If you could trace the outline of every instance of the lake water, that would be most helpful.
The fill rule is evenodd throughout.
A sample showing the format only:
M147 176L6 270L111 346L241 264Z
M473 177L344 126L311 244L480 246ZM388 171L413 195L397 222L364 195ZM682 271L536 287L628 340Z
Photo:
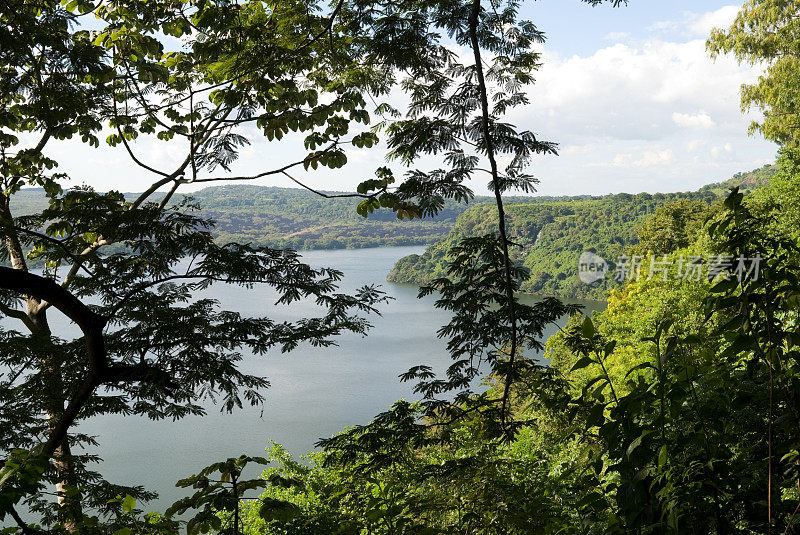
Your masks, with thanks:
M99 470L112 482L143 485L160 493L160 498L148 508L160 511L175 500L186 495L186 490L173 487L177 480L192 474L210 463L241 454L262 455L271 441L278 442L296 455L311 451L319 438L328 437L348 426L364 423L399 399L412 399L412 384L402 384L397 377L413 365L427 363L442 371L449 363L444 341L437 338L436 330L450 320L448 314L433 308L433 298L417 299L417 287L387 283L384 278L398 258L409 254L422 252L424 247L387 247L358 250L314 251L303 253L304 260L313 266L337 268L346 274L340 288L346 291L368 284L379 284L394 300L381 306L382 316L371 316L373 328L367 338L350 334L339 337L338 347L321 348L301 347L291 353L248 357L242 365L246 371L266 376L271 383L263 409L244 408L228 415L211 406L207 416L186 418L180 421L151 421L145 418L112 416L94 418L81 424L81 431L96 435L100 445L93 451L105 459ZM206 291L203 296L218 299L224 307L250 315L265 315L277 320L292 319L313 313L315 306L309 303L297 303L288 308L274 306L275 294L268 288L244 289L217 284ZM587 310L601 309L602 304L586 301Z

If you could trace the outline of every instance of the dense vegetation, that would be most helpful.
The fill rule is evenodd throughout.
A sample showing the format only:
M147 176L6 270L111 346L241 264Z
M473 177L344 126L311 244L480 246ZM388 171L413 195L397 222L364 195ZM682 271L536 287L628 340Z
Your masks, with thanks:
M690 254L774 254L762 262L760 278L682 280L673 269L670 280L640 278L610 292L607 308L589 320L575 314L566 329L546 342L550 382L531 372L515 392L515 408L528 423L510 443L487 444L485 422L479 415L460 422L445 448L431 446L398 453L391 467L370 470L371 456L366 452L352 468L336 460L349 448L347 443L310 456L311 466L300 464L275 447L265 477L288 482L282 487L272 487L264 497L289 501L297 507L287 519L266 519L251 508L246 515L249 533L415 533L424 528L430 533L633 533L767 533L768 521L780 532L794 533L797 502L797 464L796 365L791 364L798 350L796 327L800 243L795 222L776 217L783 210L796 210L800 203L800 175L785 171L769 186L744 199L738 191L716 206L709 222L688 246L668 250L671 259ZM763 358L783 362L771 369ZM369 433L389 432L376 424ZM490 390L498 392L503 386L495 380ZM770 503L766 497L767 488L774 489Z
M95 439L79 432L80 421L101 415L136 415L158 420L204 414L203 400L218 402L225 411L262 403L268 380L239 368L245 351L257 357L271 351L291 351L302 343L327 347L343 332L366 333L366 317L384 297L380 290L368 286L346 294L337 291L340 271L304 265L294 251L215 239L211 222L178 192L184 185L229 182L326 167L337 170L346 164L349 147L370 148L385 134L391 160L403 163L402 178L384 165L348 195L315 192L324 198L357 198L356 213L364 218L388 211L397 219L422 220L474 197L467 185L487 159L495 203L502 214L505 191L530 192L536 180L527 170L534 155L552 153L556 145L501 121L507 110L528 103L526 91L541 60L533 48L543 35L532 23L517 20L518 3L406 2L378 3L354 0L327 6L315 1L235 2L128 0L113 2L22 0L0 3L0 265L0 313L13 326L0 329L0 520L14 520L13 532L98 533L175 532L182 523L171 515L196 510L189 532L220 530L219 514L235 506L225 531L239 533L238 492L259 486L239 481L244 457L215 464L184 483L200 490L159 517L132 518L136 501L154 496L149 490L109 481L93 469L98 459L81 451ZM465 387L487 370L512 381L526 361L514 366L517 349L539 349L542 329L572 308L553 301L539 307L520 303L515 294L522 271L511 264L503 217L499 217L498 234L464 242L458 274L480 279L483 291L474 293L463 282L438 289L453 312L463 299L490 312L474 319L455 316L451 328L462 340L465 357L444 381L433 381L422 390L472 403ZM53 140L68 140L77 157L103 143L121 147L152 183L137 195L80 187L67 191L52 150ZM289 323L245 316L194 294L214 283L272 286L280 306L308 300L316 304L310 316ZM302 132L304 156L246 177L233 176L231 164L256 135L278 144L290 132ZM508 388L499 398L476 400L483 414L491 413L507 437L518 429ZM410 105L403 112L384 102L373 111L384 120L373 126L368 103L385 97L397 86L408 94ZM15 200L29 186L43 189L47 203L21 214ZM168 144L177 156L164 165L155 164L137 140ZM461 411L451 398L426 405L426 414ZM78 328L53 329L47 317L57 309ZM459 58L441 36L445 35L472 50L472 58ZM422 156L435 156L439 169L413 168ZM429 378L429 370L421 365L409 377ZM22 507L37 518L33 525L18 513ZM510 340L511 364L504 357Z
M299 250L357 248L384 246L432 244L448 235L455 224L458 216L471 206L492 202L488 196L475 196L466 204L447 199L442 209L434 216L409 221L399 220L394 213L376 212L366 219L355 212L360 199L337 197L327 199L309 191L298 188L285 188L242 185L226 185L205 188L191 194L175 195L175 200L184 199L197 207L195 214L216 223L210 230L218 243L236 242L271 247L290 248ZM12 197L12 206L17 214L26 215L39 213L47 206L48 200L42 188L25 188ZM592 196L556 197L543 196L531 197L517 196L505 200L510 204L543 203L565 203L569 205L592 199ZM327 195L349 195L352 193L328 191ZM163 199L163 194L155 193L152 199ZM138 194L126 194L127 198L133 200Z
M734 185L746 192L766 184L776 171L776 166L767 166L747 173L739 173L727 181L708 185L695 192L660 194L617 194L600 197L559 200L543 199L527 203L510 205L507 210L507 218L512 240L521 246L515 253L515 259L531 271L531 277L521 286L524 292L568 298L604 299L607 291L618 284L617 260L624 254L634 252L648 257L649 252L663 254L658 248L632 249L641 240L644 222L660 208L680 200L701 202L707 205L720 201L720 192L728 192ZM449 235L431 246L421 255L410 255L399 260L386 279L393 282L425 284L444 274L449 261L448 250L464 237L482 235L491 231L497 220L496 211L490 204L470 208L458 218ZM608 261L609 269L604 279L588 286L578 278L578 259L584 251L595 253Z
M661 207L641 224L641 244L665 254L671 263L665 276L630 279L609 294L608 308L591 319L575 315L566 329L546 342L550 367L526 367L512 386L514 410L524 423L511 440L497 436L494 419L474 409L472 398L464 400L462 418L452 420L449 413L428 416L427 440L407 440L430 398L416 405L398 403L393 412L405 411L411 418L390 418L386 412L369 425L343 432L306 466L296 463L278 448L271 453L276 466L264 473L273 484L263 496L265 504L277 499L292 504L283 519L249 509L245 519L251 533L581 533L722 533L798 533L800 424L800 338L797 334L800 308L800 142L798 117L796 40L800 3L774 0L747 2L728 33L716 31L708 44L712 52L731 51L752 62L767 59L768 67L756 85L744 88L743 103L761 106L768 113L754 128L783 144L777 172L766 186L746 196L735 187L722 202L709 204L683 199ZM680 272L680 259L693 255L717 257L723 268L694 278ZM446 276L466 275L472 291L482 293L482 286L459 266L465 240L454 253ZM508 378L495 374L488 393L489 398L509 389ZM433 281L439 289L465 282L459 278ZM442 332L457 347L457 334L446 328ZM422 393L432 383L421 381Z
M800 28L800 1L749 0L729 30L713 32L708 50L766 66L763 76L743 90L743 104L766 112L752 128L781 145L777 173L747 197L736 187L720 201L714 190L674 198L624 195L566 201L506 204L504 192L531 191L536 181L527 171L534 155L554 153L555 145L503 121L508 109L528 104L526 89L542 59L533 46L544 37L532 23L517 20L518 2L340 1L330 8L304 2L69 2L39 1L0 5L1 60L0 205L0 313L19 328L0 330L0 520L13 519L8 534L175 535L181 533L358 535L689 533L706 534L797 533L800 525L800 155L797 38ZM190 494L161 514L140 511L150 491L106 482L75 446L93 442L75 424L104 413L174 419L203 412L202 399L218 399L225 410L261 402L267 379L240 370L243 349L260 356L274 348L289 352L299 344L330 345L342 331L363 333L382 292L367 286L350 295L338 292L339 271L306 267L292 251L215 241L208 222L175 196L181 184L231 179L223 173L255 129L274 142L291 130L304 131L307 157L262 174L284 173L293 166L340 168L346 161L344 145L373 146L378 132L386 132L391 158L411 167L431 156L444 168L410 171L398 182L388 167L358 186L356 213L366 217L387 209L401 219L420 219L473 197L464 183L477 172L488 173L495 203L461 215L477 233L453 241L441 273L420 290L452 317L440 330L453 364L441 375L423 362L400 376L415 383L416 401L400 400L368 422L321 441L309 465L298 463L277 446L269 459L231 456L177 483ZM664 276L628 278L609 294L607 310L590 319L554 298L522 302L518 293L532 283L525 245L536 251L550 225L559 229L551 244L573 248L601 236L625 253L657 251L668 261ZM117 192L65 191L46 150L51 139L77 138L96 146L104 126L116 131L106 142L124 145L135 163L155 175L152 186L132 200ZM240 315L194 293L215 282L272 285L283 304L312 299L318 315L290 323ZM186 157L172 169L158 170L138 158L130 145L139 135L185 142ZM378 106L392 120L343 140L352 125L369 122L365 96L386 95L399 79L409 101L407 110ZM44 188L48 205L29 216L18 216L10 206L25 184ZM47 320L52 308L74 321L81 334L53 332ZM684 258L713 256L717 263L688 278ZM570 325L543 345L544 330L568 313ZM91 35L75 22L90 12L100 21ZM612 233L580 221L590 216L609 218ZM271 464L261 478L246 479L246 466ZM164 51L163 35L185 39L179 50ZM446 35L470 54L457 55L439 36ZM39 516L35 524L19 516L20 504ZM45 266L40 273L27 269L34 260Z
M187 195L177 195L176 200L184 197L199 208L194 214L216 222L211 231L219 244L233 241L261 246L299 249L350 249L381 246L430 244L447 234L452 227L458 214L464 211L468 205L448 200L437 216L409 221L399 220L394 213L379 212L366 219L355 212L360 199L340 198L325 199L314 193L297 188L264 187L244 185L226 185L206 188ZM43 189L23 189L13 200L13 206L20 215L39 213L48 203ZM472 202L486 202L485 198L477 198ZM338 195L344 192L324 192L330 195ZM162 198L164 194L155 194L154 199ZM137 194L128 194L128 198L135 199Z
M349 198L326 199L302 189L231 185L203 189L190 195L192 202L197 204L202 215L216 222L213 232L218 241L234 241L274 247L283 247L301 250L316 249L349 249L384 246L431 244L447 235L455 223L457 217L470 206L490 202L490 197L476 195L467 203L446 200L442 208L434 215L409 221L399 220L394 213L377 211L366 218L356 213L356 207L360 201ZM510 197L508 203L525 203L530 199L523 197ZM333 196L347 192L324 192Z
M490 224L487 220L480 226L469 226L469 219L480 220L482 216L472 215L457 223L457 217L471 206L491 202L490 197L476 196L467 204L448 200L436 216L408 221L399 220L393 213L376 212L368 218L361 217L355 209L360 200L351 198L325 198L304 189L235 185L209 187L176 198L185 198L198 207L195 214L216 223L210 230L218 243L236 242L268 247L289 248L298 250L356 248L383 246L434 244L445 237L445 243L454 243L455 237L485 231ZM640 214L623 214L625 221L639 220L642 213L650 213L653 207L679 197L711 199L707 192L723 193L733 186L739 186L746 191L765 184L776 170L773 165L747 173L739 173L728 181L707 185L696 194L638 195L631 202L647 198ZM589 207L594 199L590 196L558 197L539 196L535 197L508 197L509 204L547 203L550 214L575 211L574 225L582 226L582 219L590 227L608 212L608 206L597 212ZM12 208L20 215L37 214L47 206L47 196L42 188L26 188L12 197ZM390 281L423 283L442 270L418 265L412 266L410 258L404 258L389 277ZM513 232L521 244L530 244L531 223L539 217L536 208L516 206L509 211L513 221L524 220ZM546 288L529 286L526 291L576 297L600 295L595 291L583 295L580 288L561 289L555 284ZM540 278L558 278L562 272L532 262L541 272ZM610 196L607 200L617 201L612 212L624 212L629 209L620 207L628 196ZM600 236L588 238L587 243L602 243ZM436 251L446 246L435 244L430 253L432 258ZM327 195L339 195L348 193L329 191ZM490 207L475 208L481 214ZM163 194L154 194L153 199L163 198ZM127 194L128 199L135 199L136 194ZM454 236L447 236L455 225Z
M331 249L420 244L431 243L447 232L465 205L449 201L434 218L418 219L410 222L400 220L392 213L377 213L367 219L356 213L357 200L343 198L326 199L307 191L285 188L267 188L248 186L222 186L202 190L192 195L203 215L216 222L215 233L220 240L298 249Z

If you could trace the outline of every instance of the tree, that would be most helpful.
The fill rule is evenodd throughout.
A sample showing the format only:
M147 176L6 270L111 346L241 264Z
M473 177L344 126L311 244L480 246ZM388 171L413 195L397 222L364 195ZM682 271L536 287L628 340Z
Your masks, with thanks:
M635 249L640 254L650 253L657 255L664 255L686 247L694 242L707 219L711 215L712 211L708 204L698 201L683 199L671 203L661 207L636 230L639 243Z
M240 3L131 1L103 3L26 0L0 3L2 76L0 83L0 231L4 244L0 257L0 313L18 322L20 330L2 330L0 450L6 458L0 473L0 515L19 519L14 507L21 499L41 515L45 525L61 524L71 531L79 530L84 506L104 509L108 499L120 491L85 466L90 459L72 454L74 447L92 439L70 431L78 420L105 413L140 414L159 419L202 413L201 398L219 396L228 411L246 402L257 404L268 381L238 371L242 347L261 354L275 347L288 352L302 341L329 345L341 331L365 332L368 323L357 313L373 311L382 294L368 287L351 296L336 293L339 271L306 267L296 253L238 244L216 245L210 235L211 222L193 216L191 204L171 202L180 185L281 174L295 167L339 167L346 162L343 145L371 146L376 138L369 130L347 137L352 124L369 122L363 92L382 93L388 80L384 67L358 65L358 44L340 32L342 2L325 12L311 2ZM106 143L123 146L131 158L154 181L146 191L131 200L116 192L98 193L85 188L62 191L65 178L47 152L53 139L81 138L86 149L99 146L104 127L112 129ZM279 291L281 305L309 297L322 306L322 315L290 324L240 316L208 300L191 301L192 292L216 282L271 285ZM280 163L253 177L235 177L228 170L240 147L250 142L240 131L253 124L270 142L292 130L306 133L307 156L300 161ZM185 155L170 169L155 168L136 150L139 136L185 147ZM12 197L26 184L45 188L50 206L40 213L22 218L13 213ZM47 315L54 308L67 315L83 332L77 340L51 330ZM37 492L45 482L55 484L59 506L54 510ZM183 47L167 51L162 35L183 39ZM86 30L80 23L91 15L98 19L96 30ZM142 489L128 489L136 498L152 496ZM371 199L375 193L353 195Z
M356 312L371 312L382 296L371 287L351 296L335 293L339 272L305 267L294 253L237 244L215 245L208 222L192 215L189 203L170 204L180 185L285 174L295 166L340 168L346 161L344 145L371 146L378 140L373 130L350 135L351 124L369 122L365 94L383 95L399 72L412 101L407 117L385 104L378 107L394 158L408 166L424 154L441 154L449 169L410 171L396 187L393 171L383 167L349 196L362 199L357 211L365 216L380 208L390 208L402 219L436 214L447 199L466 200L473 195L465 185L485 158L499 213L497 234L465 240L448 279L436 284L445 296L439 305L455 311L454 321L443 329L456 360L445 382L431 381L424 366L410 372L427 398L422 415L399 407L390 419L418 430L419 416L439 416L485 411L492 416L497 436L512 437L518 428L510 404L514 383L535 364L521 351L538 347L543 326L570 309L552 300L538 307L523 307L514 295L525 272L512 265L502 195L513 187L529 191L535 181L525 170L534 154L555 152L555 146L499 120L508 108L527 103L524 91L539 58L530 48L542 35L530 22L516 23L518 2L407 2L380 4L341 0L326 10L314 2L159 2L131 0L98 4L77 0L64 6L51 0L0 2L2 58L2 229L8 266L0 267L3 315L18 321L28 332L4 331L2 443L7 459L0 473L0 513L18 517L13 507L22 499L44 514L44 524L60 524L73 531L85 528L82 505L103 506L117 489L86 470L85 460L71 453L71 447L90 438L69 433L77 420L101 413L136 413L164 419L203 411L196 402L208 393L221 394L226 409L258 401L266 379L240 373L236 365L243 346L261 354L274 346L289 351L302 341L326 345L342 330L365 331L366 323ZM112 129L105 142L122 147L143 172L153 175L152 185L136 199L80 188L64 193L56 162L47 156L50 140L78 137L87 145L99 146L103 127ZM274 285L283 304L310 297L324 307L322 316L278 325L266 318L244 318L207 300L191 301L192 292L215 282ZM241 147L249 142L243 131L252 124L270 141L279 141L290 131L306 132L307 156L246 177L228 172ZM171 169L158 169L137 152L136 139L148 136L186 149ZM15 218L10 199L25 184L44 187L51 203L44 213ZM470 385L485 359L502 384L499 397L470 401ZM48 309L56 307L80 327L82 338L64 341L48 328ZM33 494L44 481L56 484L60 507L54 513ZM472 59L464 62L441 42L439 30L470 50ZM182 47L167 51L161 35L183 39ZM101 28L86 30L78 22L93 14ZM458 391L457 404L436 396ZM505 153L511 163L500 170L497 159ZM493 54L485 70L482 50ZM147 495L140 489L129 489L133 497Z
M556 154L557 144L541 140L533 133L502 121L503 116L509 109L529 103L524 88L533 82L533 73L539 66L539 55L532 47L544 37L532 22L517 20L518 1L493 2L485 6L478 0L472 2L416 3L392 5L386 9L400 18L413 15L423 20L404 41L415 42L427 39L430 27L447 33L456 43L470 51L462 57L434 41L425 48L432 59L425 69L415 68L402 83L412 98L407 114L386 107L385 111L393 116L387 130L391 157L411 165L424 155L440 155L448 167L431 171L413 170L398 192L425 190L428 184L442 184L456 197L472 195L462 182L478 173L487 174L497 210L497 229L487 235L466 237L453 245L446 276L421 289L420 296L438 294L437 307L453 312L452 320L438 331L439 337L448 339L448 349L453 360L444 377L437 376L428 365L420 364L401 376L404 381L417 381L415 391L424 398L418 407L403 400L368 424L319 443L332 453L331 462L356 463L363 471L380 470L393 465L411 448L449 443L453 426L474 415L482 417L487 428L485 440L493 446L512 439L525 424L512 409L512 397L523 375L547 385L552 379L548 370L531 353L542 348L541 336L546 326L579 309L550 298L531 307L520 302L517 295L521 284L530 276L527 270L514 264L510 250L519 246L509 234L503 194L511 190L532 191L538 180L528 171L535 154ZM476 381L483 376L495 377L501 388L476 394ZM501 156L509 163L503 168L497 163ZM422 204L423 212L436 206Z
M713 58L722 53L732 53L740 61L745 61L753 65L767 63L763 74L756 83L742 85L742 111L755 107L764 113L763 120L752 122L750 132L760 132L768 139L792 149L797 148L800 137L800 84L800 50L798 46L800 3L794 0L748 0L728 30L714 29L707 43L707 47Z

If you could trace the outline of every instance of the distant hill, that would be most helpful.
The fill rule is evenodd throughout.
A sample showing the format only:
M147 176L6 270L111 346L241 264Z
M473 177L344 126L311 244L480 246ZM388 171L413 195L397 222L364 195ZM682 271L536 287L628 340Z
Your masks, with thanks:
M348 198L325 199L309 191L293 188L266 187L246 185L224 185L204 189L187 195L200 207L199 215L216 220L214 233L219 241L231 241L248 242L256 245L302 249L333 249L399 245L430 244L447 234L457 218L468 206L449 201L435 218L410 221L399 221L392 212L377 212L366 219L358 215L355 208L360 199ZM12 197L12 209L16 215L36 214L47 205L43 189L31 188L19 191ZM489 197L479 197L473 202L485 202ZM175 201L181 201L180 196L176 196ZM333 194L342 192L324 192Z
M359 248L380 246L432 244L447 234L455 224L456 218L470 206L448 201L443 210L434 218L410 221L399 221L391 211L378 211L366 219L358 215L355 208L361 199L341 198L327 199L303 189L241 185L223 185L206 188L187 195L200 207L200 214L217 222L214 233L219 241L240 241L265 246L300 249L326 249ZM45 193L40 187L20 190L12 199L12 208L15 214L24 215L40 212L46 205ZM547 202L570 199L570 197L508 197L508 203ZM470 205L484 203L494 198L477 196ZM345 192L326 191L327 195ZM127 194L131 199L137 194Z
M725 181L709 184L700 188L700 192L710 191L718 195L725 195L732 187L739 187L742 192L749 192L757 188L768 184L770 180L778 171L778 166L773 164L769 164L749 172L741 172L737 173L731 178Z
M218 222L214 232L218 240L247 242L259 245L300 249L333 249L399 245L435 244L421 262L402 259L390 276L390 280L401 282L422 282L441 270L441 248L458 236L476 232L490 232L493 227L491 216L494 206L492 197L477 197L468 205L449 202L436 218L411 221L398 221L392 212L377 212L366 219L357 214L355 208L359 200L350 198L326 199L302 189L240 185L223 185L203 189L189 195L200 208L200 214ZM571 262L569 255L579 244L591 247L607 237L620 246L609 249L611 253L636 239L631 227L663 203L688 196L711 199L723 194L731 185L739 185L748 190L763 184L776 172L773 165L747 173L739 173L727 181L709 185L691 194L655 194L596 196L565 196L509 197L507 201L516 226L515 235L533 249L536 235L547 226L537 244L538 250L526 258L526 264L539 275L530 291L562 293L569 284L549 281L570 274L555 266ZM47 204L42 189L24 189L12 196L12 208L17 215L40 212ZM569 295L582 296L580 289L568 290ZM603 234L592 234L590 229L595 228ZM471 206L470 211L458 219Z
M612 273L619 257L638 242L636 230L658 207L680 199L692 199L711 203L720 199L732 186L741 186L745 192L767 183L776 170L772 165L746 173L739 173L727 181L709 185L695 192L656 194L620 194L592 197L565 198L512 204L507 207L509 235L515 243L522 245L522 250L516 249L517 260L530 270L531 276L521 289L525 292L569 298L601 299L615 282L610 276L590 286L581 282L577 276L579 255L585 251L592 252L606 259ZM386 279L393 282L423 284L445 274L448 250L463 237L480 235L495 232L497 219L496 207L490 204L471 207L458 217L453 228L447 236L429 247L422 255L410 255L399 260Z
M327 199L301 189L236 185L228 185L203 189L190 195L201 208L201 214L218 222L215 232L220 240L249 242L260 245L301 249L333 249L416 244L429 244L446 235L466 206L449 202L436 218L410 221L398 221L393 212L376 212L367 220L356 213L356 206L361 199L345 198Z

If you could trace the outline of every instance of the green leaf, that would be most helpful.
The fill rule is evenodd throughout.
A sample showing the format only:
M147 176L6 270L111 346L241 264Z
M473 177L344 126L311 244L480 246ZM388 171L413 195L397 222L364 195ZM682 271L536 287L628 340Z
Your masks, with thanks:
M660 448L658 459L658 464L659 470L661 470L665 464L667 460L667 454L668 452L666 444Z
M602 425L604 418L604 410L605 408L603 404L595 404L592 408L588 417L586 423L587 428Z
M635 449L640 446L645 435L646 434L642 434L634 440L633 441L629 446L626 451L627 456L630 457L630 456Z
M576 362L572 367L570 371L575 371L586 367L596 362L589 357L583 357Z
M281 521L285 522L299 515L301 511L296 505L290 502L269 498L261 498L262 503L259 509L259 516L266 521Z
M587 316L584 320L581 327L581 331L584 336L591 339L597 332L595 327L591 319Z
M136 500L130 495L126 495L122 502L122 508L124 512L128 513L132 512L136 505Z

